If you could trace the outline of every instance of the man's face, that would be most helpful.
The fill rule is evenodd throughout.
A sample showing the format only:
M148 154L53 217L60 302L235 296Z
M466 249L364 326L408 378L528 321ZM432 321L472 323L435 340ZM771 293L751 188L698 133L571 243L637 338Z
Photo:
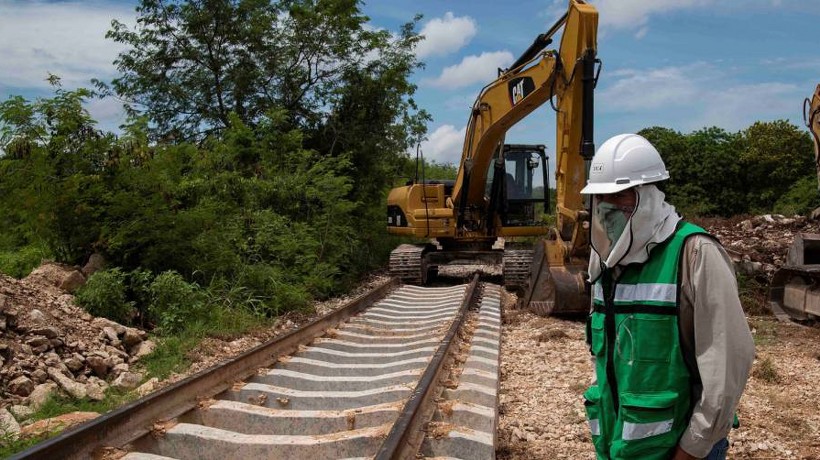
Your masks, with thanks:
M608 203L615 206L623 212L628 220L634 212L637 201L637 196L633 187L622 191L610 194L599 194L595 195L596 199L600 202Z

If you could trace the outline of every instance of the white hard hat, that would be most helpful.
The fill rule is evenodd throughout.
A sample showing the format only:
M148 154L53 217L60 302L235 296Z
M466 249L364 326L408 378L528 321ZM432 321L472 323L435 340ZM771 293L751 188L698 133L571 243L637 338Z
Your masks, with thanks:
M620 134L609 139L600 146L592 160L587 184L579 193L586 194L612 194L639 185L661 181L669 178L669 174L658 152L650 142L640 135L634 134Z

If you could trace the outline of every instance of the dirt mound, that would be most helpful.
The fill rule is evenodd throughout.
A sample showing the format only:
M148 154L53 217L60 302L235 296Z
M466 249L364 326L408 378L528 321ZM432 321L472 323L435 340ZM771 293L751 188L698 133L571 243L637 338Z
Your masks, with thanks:
M146 333L103 318L95 318L74 304L74 297L65 291L74 289L82 274L73 268L47 263L22 281L0 274L0 407L24 405L37 407L51 391L61 391L76 398L102 399L104 390L110 385L128 387L139 382L142 376L130 372L130 365L153 349L153 343L145 341Z

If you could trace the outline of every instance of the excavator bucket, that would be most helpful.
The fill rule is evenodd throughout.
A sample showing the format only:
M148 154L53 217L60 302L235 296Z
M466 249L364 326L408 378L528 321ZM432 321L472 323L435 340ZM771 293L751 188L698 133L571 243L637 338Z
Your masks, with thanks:
M769 290L770 307L775 315L780 319L790 318L796 320L820 319L820 234L797 233L794 241L788 252L786 264L773 275Z
M550 265L550 256L559 256L550 254L549 240L541 240L535 244L528 282L524 292L519 301L519 308L528 308L535 313L541 316L570 316L588 314L590 307L590 297L584 282L587 265L581 262L573 264L555 263L564 259L560 257Z

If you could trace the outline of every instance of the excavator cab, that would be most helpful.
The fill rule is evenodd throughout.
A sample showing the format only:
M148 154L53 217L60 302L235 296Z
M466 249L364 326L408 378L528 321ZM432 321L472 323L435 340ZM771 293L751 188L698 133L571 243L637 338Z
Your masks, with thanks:
M546 149L545 145L529 145L513 144L504 146L503 158L505 174L505 182L506 208L499 212L503 227L525 227L538 225L543 222L540 218L543 214L549 212L549 190L545 181L548 176Z

